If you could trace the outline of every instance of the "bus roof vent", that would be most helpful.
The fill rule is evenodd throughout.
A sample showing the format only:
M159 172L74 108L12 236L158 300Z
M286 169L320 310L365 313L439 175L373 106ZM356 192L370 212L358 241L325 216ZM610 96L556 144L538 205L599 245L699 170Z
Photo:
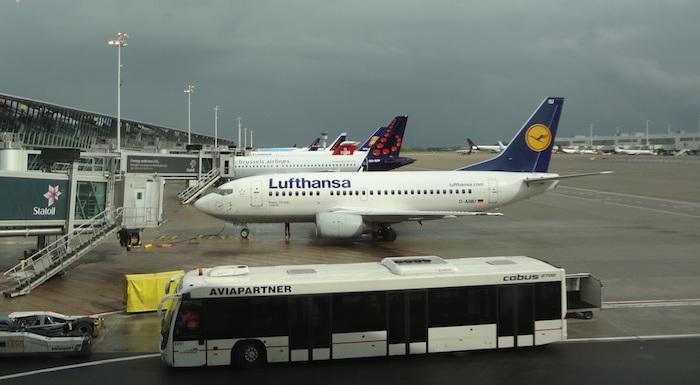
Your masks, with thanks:
M457 268L447 261L437 256L407 256L405 257L391 257L382 259L381 264L393 273L397 275L429 274L442 273L447 273L456 272Z
M206 274L210 277L226 277L242 275L248 274L249 270L248 265L237 265L233 266L229 266L223 266L215 267L209 270L210 271Z
M497 259L493 260L488 260L487 263L491 265L512 265L517 263L512 260L508 259Z

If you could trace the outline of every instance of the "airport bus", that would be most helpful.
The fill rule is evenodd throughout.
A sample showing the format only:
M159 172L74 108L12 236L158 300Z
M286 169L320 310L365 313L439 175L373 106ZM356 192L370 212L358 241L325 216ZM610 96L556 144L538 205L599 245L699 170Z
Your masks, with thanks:
M435 256L385 257L381 262L274 266L265 267L225 266L198 269L171 278L165 290L179 280L175 291L161 300L159 309L168 308L162 322L160 352L164 364L176 367L233 365L242 368L253 368L266 363L327 360L538 346L566 339L566 285L564 270L537 259L522 256L445 259Z

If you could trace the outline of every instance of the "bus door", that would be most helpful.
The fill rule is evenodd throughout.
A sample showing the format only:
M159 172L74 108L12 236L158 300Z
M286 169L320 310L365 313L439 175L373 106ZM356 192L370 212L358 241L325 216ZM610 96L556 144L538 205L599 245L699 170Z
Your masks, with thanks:
M254 181L252 182L251 183L251 206L257 207L262 206L263 202L262 197L262 182L258 181Z
M498 319L497 324L498 348L509 348L516 347L533 346L534 342L534 286L530 284L523 284L519 285L510 285L498 287Z
M201 324L203 313L203 308L200 300L193 300L189 301L184 301L178 310L177 317L174 327L173 334L173 366L186 367L206 366L207 363L206 356L207 351Z
M330 295L316 295L314 296L306 296L290 297L290 335L289 339L290 349L290 361L328 360L331 356Z
M425 291L410 291L406 292L390 292L387 299L388 303L388 355L421 354L427 352L427 319L426 300L427 296Z

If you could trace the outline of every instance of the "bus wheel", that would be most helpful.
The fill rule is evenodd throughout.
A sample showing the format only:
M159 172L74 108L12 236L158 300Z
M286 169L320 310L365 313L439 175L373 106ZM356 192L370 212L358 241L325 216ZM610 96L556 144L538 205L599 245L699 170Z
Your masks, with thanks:
M258 341L252 340L245 340L236 344L233 351L233 360L236 366L242 369L250 369L259 367L266 363L266 352L263 344Z

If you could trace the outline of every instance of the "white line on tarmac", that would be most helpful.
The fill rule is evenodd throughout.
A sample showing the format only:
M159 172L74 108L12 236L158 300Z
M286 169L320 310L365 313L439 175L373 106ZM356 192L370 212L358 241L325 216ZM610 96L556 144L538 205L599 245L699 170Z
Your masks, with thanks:
M676 306L696 306L700 305L700 299L676 299L672 300L647 300L603 302L602 307L603 309L620 308L630 308L653 307Z
M160 354L147 354L143 355L101 360L88 362L49 368L30 371L0 376L0 381L4 380L17 378L40 374L85 367L128 361L140 359L152 358L160 356Z

